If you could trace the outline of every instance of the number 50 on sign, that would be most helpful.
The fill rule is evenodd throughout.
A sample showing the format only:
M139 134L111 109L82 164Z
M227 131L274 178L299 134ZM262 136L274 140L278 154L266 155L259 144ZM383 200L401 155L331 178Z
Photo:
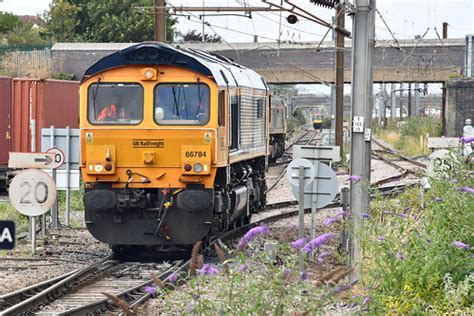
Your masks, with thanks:
M56 187L54 181L49 175L42 171L34 169L28 169L17 174L13 179L10 185L9 192L9 198L13 206L22 214L30 216L37 216L46 213L54 204L56 196Z

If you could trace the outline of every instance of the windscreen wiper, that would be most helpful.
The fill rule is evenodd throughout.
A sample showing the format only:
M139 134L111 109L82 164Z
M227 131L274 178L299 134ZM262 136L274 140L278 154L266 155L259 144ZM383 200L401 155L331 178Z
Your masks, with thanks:
M176 110L176 114L179 118L180 115L179 114L179 108L176 95L176 88L174 87L172 87L173 98L174 100L174 105Z

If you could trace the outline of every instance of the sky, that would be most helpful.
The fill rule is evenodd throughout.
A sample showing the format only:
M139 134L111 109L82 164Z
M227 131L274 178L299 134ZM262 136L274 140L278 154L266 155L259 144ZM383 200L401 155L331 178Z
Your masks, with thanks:
M377 0L377 9L387 24L388 28L378 15L376 22L376 37L378 41L392 39L388 29L394 33L396 39L412 39L417 35L422 35L426 32L425 38L437 38L436 28L440 36L442 35L442 22L448 22L448 37L455 38L464 38L466 34L474 34L474 1L470 0ZM251 42L256 34L261 42L276 42L279 36L282 41L302 42L315 41L320 41L326 33L326 28L309 21L301 19L298 23L291 25L286 22L287 13L282 13L281 34L280 31L280 13L270 12L272 13L253 13L252 18L232 16L207 17L204 19L212 25L205 28L205 32L211 34L216 33L229 43L236 42ZM48 9L51 0L0 0L0 10L20 15L35 15ZM204 1L205 6L240 6L244 3L255 6L266 6L261 1L255 0L167 0L171 6L202 6ZM308 0L290 0L295 4L304 8L320 18L330 22L335 10L332 10L314 5ZM198 11L191 14L185 13L186 17L178 17L178 30L184 33L189 30L195 29L201 32L202 28ZM346 28L351 30L352 20L349 16L346 20ZM279 3L281 0L270 0L274 3ZM329 33L325 39L329 40L331 35Z
M474 34L474 0L376 0L378 13L376 17L376 41L393 40L390 30L398 40L407 39L414 39L416 35L423 35L427 39L435 39L442 35L442 22L448 22L448 38L464 38L466 34ZM252 42L257 34L259 42L276 42L280 36L280 41L287 41L305 43L331 39L331 33L327 34L327 28L303 19L292 25L288 24L286 20L288 13L282 13L280 25L280 13L273 12L269 13L253 13L251 18L239 16L204 17L211 26L205 26L205 32L211 34L217 34L223 38L226 43L243 42ZM10 12L19 15L33 15L40 14L49 9L50 0L0 0L0 11ZM267 6L259 0L167 0L168 6L172 7L187 6L222 6L241 6L245 4L252 6ZM182 13L186 16L178 16L177 29L182 33L195 29L199 32L203 29L199 11L191 13ZM309 0L289 0L294 4L301 7L324 20L330 22L335 11L311 4ZM315 92L328 93L328 88L321 85L305 86L309 93ZM346 28L351 31L352 25L351 17L346 17ZM429 92L440 93L439 87L430 85ZM268 0L277 4L282 0ZM385 20L386 24L382 21L381 16Z

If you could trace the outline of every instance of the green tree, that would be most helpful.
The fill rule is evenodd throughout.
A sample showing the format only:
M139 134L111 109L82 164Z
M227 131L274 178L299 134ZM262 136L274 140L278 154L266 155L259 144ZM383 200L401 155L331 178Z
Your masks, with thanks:
M200 42L202 39L202 33L199 33L195 30L188 30L182 37L184 42ZM204 33L204 41L207 42L222 42L222 38L217 34L211 35L207 33Z
M41 35L39 30L33 28L31 23L21 23L16 26L9 32L7 33L6 37L8 44L19 45L38 45L47 44L47 42Z
M118 1L114 0L89 1L85 0L54 0L50 5L50 10L44 15L47 22L47 31L53 40L65 42L81 41L92 42L134 42L149 41L154 39L154 21L153 10L149 9L153 7L154 0L122 0ZM167 37L169 42L173 41L176 32L174 25L177 20L168 16L167 19Z
M4 34L12 30L12 29L20 24L20 22L17 16L13 14L4 12L0 12L0 34Z

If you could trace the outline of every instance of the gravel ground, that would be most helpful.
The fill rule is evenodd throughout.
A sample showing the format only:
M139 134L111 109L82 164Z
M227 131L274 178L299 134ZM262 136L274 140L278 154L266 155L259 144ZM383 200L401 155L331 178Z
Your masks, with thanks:
M51 232L44 244L39 243L38 254L35 258L29 255L30 247L28 243L21 243L14 252L0 252L0 295L34 284L84 266L110 253L109 247L95 240L86 229L69 229L65 228ZM269 203L295 200L285 174L279 181L275 188L268 192L267 199ZM373 159L372 164L372 183L399 173L396 169L378 160ZM338 207L337 209L318 210L317 215L317 224L316 233L331 232L339 237L339 223L328 227L322 225L323 220L339 211ZM310 278L314 279L340 265L336 257L329 256L325 258L322 264L311 266L309 272ZM273 238L278 238L286 227L298 223L298 217L293 217L269 225ZM287 166L281 165L270 168L267 177L267 184L270 186ZM73 227L83 227L83 211L72 211L71 216L71 223ZM339 187L349 186L348 175L338 175ZM281 208L253 216L253 222L274 212L282 212ZM338 242L336 237L329 245L327 251L337 253L336 249ZM308 213L305 217L306 230L309 231L310 220L311 216ZM390 184L414 181L412 176ZM340 309L336 305L330 314L338 314ZM64 212L60 214L60 222L65 224ZM283 210L297 209L296 205ZM213 256L208 256L207 260L214 261ZM341 312L347 312L347 307L343 307ZM150 308L155 304L151 302Z
M340 229L340 224L333 224L329 226L322 225L323 220L339 212L341 208L333 208L322 210L317 212L316 221L317 225L316 230L316 235L329 232L333 233L335 237L326 245L321 247L320 251L329 252L333 255L324 258L322 263L307 262L308 282L314 282L323 275L342 266L338 252ZM268 224L270 231L270 235L264 239L268 240L281 240L284 231L289 227L298 225L298 217L296 216L276 222ZM346 315L351 314L357 310L343 303L335 303L326 307L326 311L328 315ZM162 300L158 299L150 301L147 311L149 315L165 314L176 315L183 311L175 310L162 310ZM273 210L269 212L265 212L265 216L261 214L253 216L252 220L255 221L272 213L289 211L297 209L297 205L283 209ZM205 262L215 264L220 269L220 265L218 260L214 254L205 255ZM306 214L304 219L305 223L305 236L309 235L311 219L311 214ZM231 249L235 248L238 239L226 242L226 245ZM187 291L192 290L185 284L174 289L177 291ZM290 235L290 240L294 240L298 239L296 230L291 237ZM346 280L341 280L338 284L343 284L349 282ZM246 254L251 256L251 252Z
M108 246L99 242L92 237L87 230L81 229L71 229L65 228L60 230L51 231L47 239L38 241L37 247L37 256L31 258L30 251L30 242L21 242L13 252L6 253L0 259L0 295L26 287L82 267L111 253Z

